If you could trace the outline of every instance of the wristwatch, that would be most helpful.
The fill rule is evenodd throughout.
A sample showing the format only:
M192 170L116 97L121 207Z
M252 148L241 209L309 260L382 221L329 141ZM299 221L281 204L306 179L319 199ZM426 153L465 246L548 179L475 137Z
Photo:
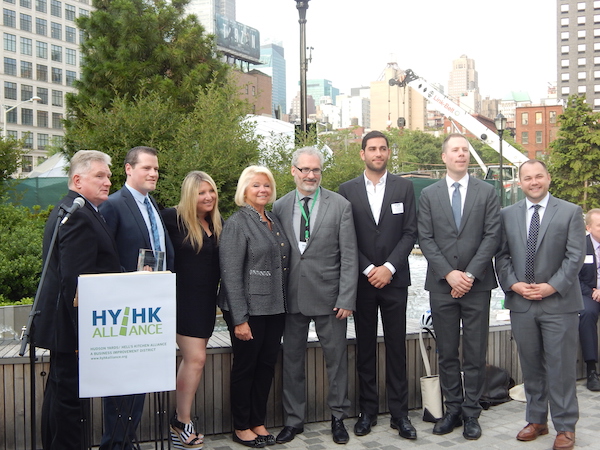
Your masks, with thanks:
M469 272L465 272L465 275L469 278L473 280L475 280L475 276Z

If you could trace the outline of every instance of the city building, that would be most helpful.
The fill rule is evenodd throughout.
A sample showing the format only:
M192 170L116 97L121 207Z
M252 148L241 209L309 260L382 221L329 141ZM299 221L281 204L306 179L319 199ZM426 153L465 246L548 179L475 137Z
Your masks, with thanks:
M255 66L255 68L272 77L272 116L282 120L284 114L287 114L286 77L286 62L284 54L284 49L281 43L266 43L260 46L260 58L261 64Z
M389 80L396 80L404 73L395 62L387 65L378 81L370 82L370 124L372 129L381 130L400 127L399 119L404 119L404 127L413 130L424 130L427 123L427 101L420 93L409 87L390 86Z
M501 100L498 106L498 110L507 120L507 128L515 128L516 107L531 106L531 101L528 93L524 92L508 92Z
M522 145L527 152L529 158L541 158L549 154L549 145L556 137L559 129L558 118L563 112L563 105L555 103L554 105L521 106L516 108L516 142Z
M248 70L250 64L260 64L260 35L258 30L236 21L236 0L191 0L186 9L187 13L196 15L198 19L205 29L206 33L214 35L217 49L223 56L224 61L233 66L241 66L245 64Z
M500 100L498 99L492 99L488 96L481 100L481 109L480 113L484 116L493 119L497 116L499 112L499 108Z
M449 76L448 91L448 96L462 107L472 113L480 113L481 96L479 92L478 77L478 73L475 69L475 61L467 57L467 55L461 55L460 58L453 60L452 65L452 69Z
M312 97L315 103L315 105L319 105L321 97L326 96L330 97L333 101L333 104L335 104L336 98L339 94L339 89L335 88L330 80L322 79L311 79L307 81L307 95Z
M341 110L340 106L335 105L330 101L328 102L322 102L317 108L316 121L323 124L330 124L332 129L337 129L341 128ZM322 97L321 101L322 100L326 97ZM338 104L339 102L339 95L338 97Z
M75 24L76 17L89 14L91 9L88 0L81 1L73 0L66 2L55 0L4 0L2 28L3 38L2 55L3 113L1 117L3 132L18 139L24 138L26 153L23 158L19 176L25 176L46 159L47 149L50 145L62 146L64 134L62 121L65 113L65 93L74 91L73 83L79 77L81 58L79 48L82 36Z
M205 31L209 34L216 34L216 16L219 15L225 18L235 21L236 19L236 0L190 0L187 9L188 12L196 15L205 28Z
M363 96L354 96L338 95L337 99L337 103L340 109L341 122L339 128L346 128L360 126L368 129L371 128L370 111L370 99Z
M301 109L300 92L298 91L296 95L292 100L291 106L289 114L289 121L293 123L298 122L299 124L301 113ZM316 115L316 106L315 101L311 95L307 95L306 102L307 114L310 118L311 115Z
M252 70L248 72L233 71L232 75L236 83L240 88L240 97L248 101L253 106L252 114L272 116L272 99L271 95L272 89L272 81L270 76L258 70Z
M588 104L596 111L600 110L600 1L557 0L557 57L558 95L560 99L567 100L570 95L585 95Z

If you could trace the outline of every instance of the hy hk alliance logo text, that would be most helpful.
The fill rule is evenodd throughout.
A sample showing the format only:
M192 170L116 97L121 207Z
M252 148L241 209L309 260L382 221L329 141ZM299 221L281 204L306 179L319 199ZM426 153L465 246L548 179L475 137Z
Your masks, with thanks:
M125 307L124 309L112 310L104 310L92 311L93 338L100 338L138 335L151 335L162 334L162 322L159 316L160 307L154 308L135 308Z

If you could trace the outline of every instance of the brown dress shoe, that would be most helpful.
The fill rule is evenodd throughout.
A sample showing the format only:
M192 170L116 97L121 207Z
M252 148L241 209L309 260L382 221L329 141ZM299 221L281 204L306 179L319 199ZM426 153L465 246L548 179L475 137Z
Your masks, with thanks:
M553 445L553 450L569 450L574 448L575 440L575 433L567 431L559 431Z
M531 441L535 440L539 436L548 434L548 429L547 424L542 424L530 423L520 431L517 436L516 439L520 441Z

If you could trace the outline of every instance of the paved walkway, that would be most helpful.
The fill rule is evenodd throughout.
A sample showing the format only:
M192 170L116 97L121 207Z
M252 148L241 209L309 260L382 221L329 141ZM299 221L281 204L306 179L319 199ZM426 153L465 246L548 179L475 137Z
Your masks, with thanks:
M290 443L268 447L274 449L308 449L312 450L337 449L379 449L383 450L402 449L430 449L461 448L517 449L530 450L551 449L556 434L552 427L549 434L531 442L520 442L515 439L517 433L525 424L525 403L513 401L493 407L481 414L480 421L483 432L482 437L476 441L466 441L462 435L462 427L445 436L436 436L431 433L433 424L421 421L421 410L410 411L410 418L417 430L418 440L410 441L400 438L397 432L389 427L389 414L379 415L377 424L369 435L357 438L352 431L355 418L345 420L350 435L350 442L344 446L332 442L329 421L304 425L304 433L299 435ZM600 393L589 392L585 386L585 380L580 380L577 388L580 410L580 419L578 423L576 435L576 448L600 449L598 431L600 427ZM231 434L206 436L204 450L240 450L245 447L232 441ZM141 448L145 450L155 448L153 444L146 444ZM278 428L269 430L275 435L281 430Z

